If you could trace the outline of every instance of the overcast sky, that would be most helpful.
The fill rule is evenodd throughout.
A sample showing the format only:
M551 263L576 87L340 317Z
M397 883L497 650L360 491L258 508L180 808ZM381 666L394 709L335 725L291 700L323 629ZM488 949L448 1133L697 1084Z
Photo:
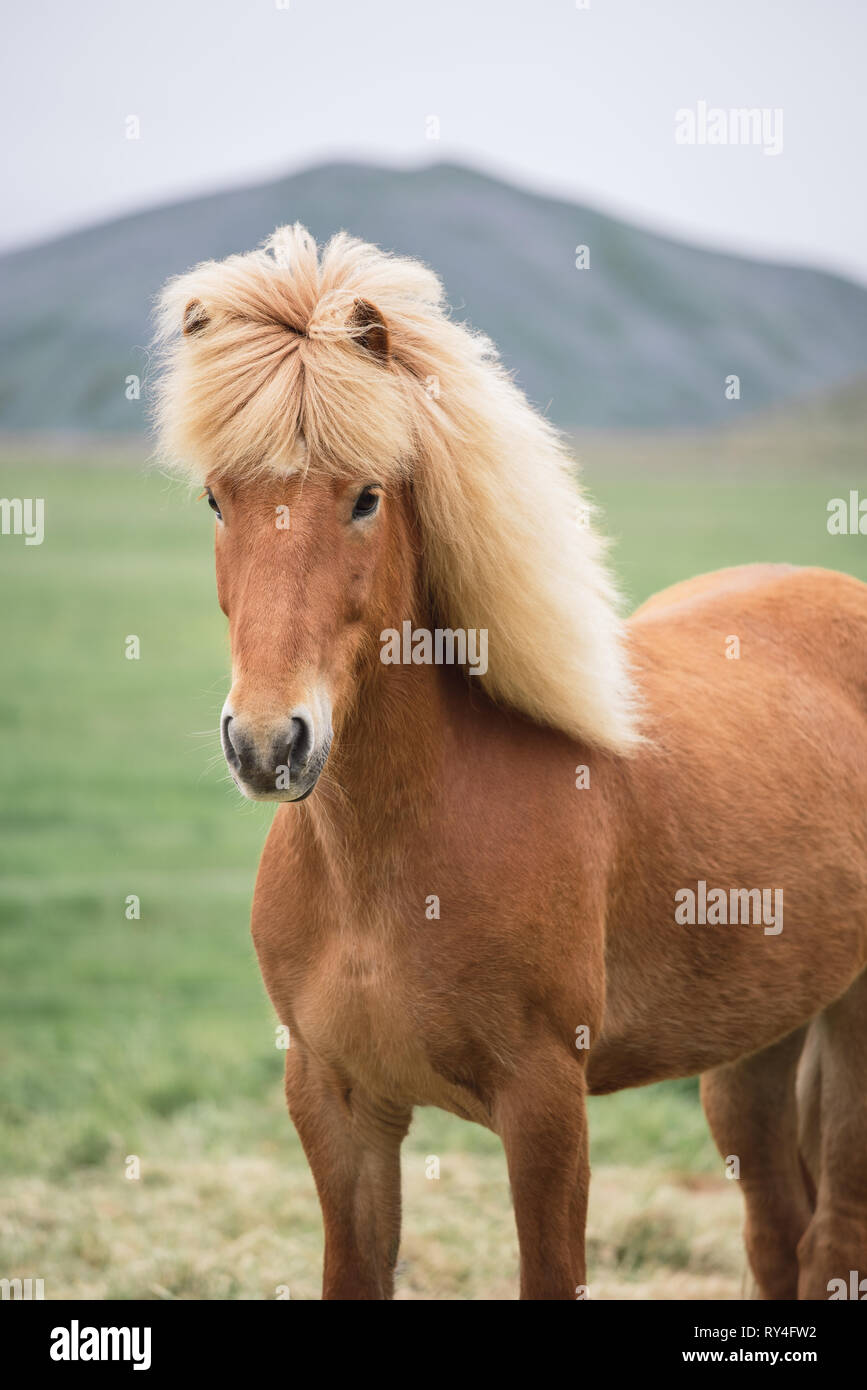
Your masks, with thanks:
M589 9L573 0L181 0L19 0L5 7L0 93L3 122L1 245L20 245L137 208L285 173L335 155L404 165L453 158L704 244L837 269L867 282L865 195L867 0L589 0ZM676 144L675 111L720 108L754 107L782 113L782 152L766 155L761 145ZM126 139L129 115L140 121L140 139Z

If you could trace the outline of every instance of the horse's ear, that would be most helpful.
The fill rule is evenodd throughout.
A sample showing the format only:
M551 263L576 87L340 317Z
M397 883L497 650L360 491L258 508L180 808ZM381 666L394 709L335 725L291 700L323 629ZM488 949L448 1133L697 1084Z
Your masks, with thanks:
M356 299L349 321L349 326L353 331L353 336L358 343L383 363L388 363L390 353L388 328L379 310L367 300Z
M209 317L201 301L193 298L186 305L183 316L183 334L189 336L201 331L208 325Z

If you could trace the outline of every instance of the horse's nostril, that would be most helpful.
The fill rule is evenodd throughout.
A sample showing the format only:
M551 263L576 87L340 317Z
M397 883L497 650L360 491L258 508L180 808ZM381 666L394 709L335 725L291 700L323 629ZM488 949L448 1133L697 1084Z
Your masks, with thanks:
M233 716L227 714L223 716L221 723L221 737L224 753L231 766L237 769L240 764L240 758L237 750L232 740L230 727L233 722Z
M290 721L290 730L287 748L287 763L293 771L306 763L312 750L313 744L313 733L312 724L306 716L294 715Z

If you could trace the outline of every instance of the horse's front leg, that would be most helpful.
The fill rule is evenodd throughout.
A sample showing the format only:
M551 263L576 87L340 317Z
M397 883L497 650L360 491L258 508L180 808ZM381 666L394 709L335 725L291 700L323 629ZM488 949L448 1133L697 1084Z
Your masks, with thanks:
M401 1212L400 1148L411 1121L411 1109L374 1100L293 1046L286 1054L286 1093L289 1110L307 1156L317 1188L324 1221L325 1247L322 1298L328 1300L391 1299L400 1238Z
M585 1257L585 1228L590 1177L583 1061L555 1049L533 1057L498 1095L495 1104L495 1126L502 1139L506 1153L520 1249L520 1298L531 1300L573 1300L584 1296L586 1280Z

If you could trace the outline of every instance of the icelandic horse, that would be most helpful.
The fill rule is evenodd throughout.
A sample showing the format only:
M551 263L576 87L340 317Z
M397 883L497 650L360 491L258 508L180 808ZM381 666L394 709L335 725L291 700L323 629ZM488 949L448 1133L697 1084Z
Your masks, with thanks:
M574 1299L586 1290L584 1235L589 1175L585 1096L700 1073L704 1109L721 1155L738 1157L749 1265L764 1299L827 1299L833 1280L867 1272L867 588L841 573L774 565L739 566L673 586L622 622L603 550L564 443L504 372L489 341L449 318L436 275L340 233L321 251L300 226L282 228L258 251L200 265L164 288L157 331L163 354L156 409L162 453L200 481L215 513L218 600L229 621L233 680L220 720L223 751L238 787L250 799L278 802L256 882L251 928L266 987L289 1036L286 1100L318 1188L325 1229L324 1299L392 1297L401 1221L400 1150L415 1106L436 1106L496 1131L505 1149L519 1241L521 1298ZM383 661L385 634L411 632L410 660ZM460 639L487 634L487 670L470 665ZM450 659L428 660L435 631L452 643ZM782 901L772 927L756 905ZM688 895L704 895L698 919L689 921Z

